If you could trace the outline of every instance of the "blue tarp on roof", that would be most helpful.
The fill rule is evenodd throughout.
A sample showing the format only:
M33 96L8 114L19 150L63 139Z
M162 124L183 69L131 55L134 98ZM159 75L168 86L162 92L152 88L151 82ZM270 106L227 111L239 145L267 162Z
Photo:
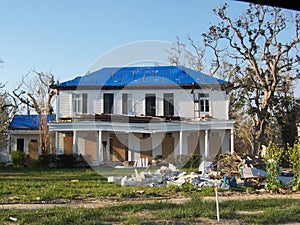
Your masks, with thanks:
M186 85L195 83L196 84L221 84L226 83L225 81L193 70L182 66L151 66L149 67L138 67L104 68L99 70L71 80L57 84L57 87L84 86L92 86L96 85L103 86L116 86L139 85Z
M40 120L41 116L39 115L16 115L10 124L9 129L13 130L14 129L39 129L40 125ZM55 116L52 114L48 115L47 116L47 122L54 120Z

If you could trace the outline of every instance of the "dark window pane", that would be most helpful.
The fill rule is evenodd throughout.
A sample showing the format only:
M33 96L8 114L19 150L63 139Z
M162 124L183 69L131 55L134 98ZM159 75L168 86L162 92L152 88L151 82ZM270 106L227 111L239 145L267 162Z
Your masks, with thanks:
M146 109L145 109L147 117L148 116L155 116L156 114L156 99L155 94L146 94L145 100L146 102Z
M114 94L112 94L104 93L104 113L107 114L112 114L113 112L113 108Z
M122 95L122 114L128 114L128 94L124 93Z
M165 93L163 97L164 99L164 116L173 116L174 114L174 94L172 93Z
M207 100L205 100L205 112L209 112L209 101Z
M87 113L87 109L88 95L86 94L82 94L82 105L83 103L82 108L82 113Z

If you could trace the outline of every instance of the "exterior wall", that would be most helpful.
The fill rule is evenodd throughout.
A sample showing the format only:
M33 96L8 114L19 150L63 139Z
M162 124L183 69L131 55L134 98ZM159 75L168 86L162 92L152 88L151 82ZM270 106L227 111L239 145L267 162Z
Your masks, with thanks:
M162 142L165 136L165 133L154 133L156 134L152 134L152 145L153 151L152 155L153 159L158 155L162 155Z
M223 92L216 91L212 91L210 92L211 100L211 116L218 119L228 120L228 99L227 95Z
M58 97L57 116L59 118L63 117L67 117L71 116L72 108L71 109L72 99L72 92L70 91L60 91Z
M32 140L37 140L37 141L39 145L39 134L11 134L10 144L11 152L19 150L17 148L17 139L24 139L24 153L28 155L29 153L29 142ZM39 146L39 154L40 152L40 144Z
M230 147L229 143L230 137L230 130L226 130L225 132L224 130L224 139L222 143L222 154L224 154L230 152Z
M88 93L88 99L87 114L99 114L103 113L103 93L114 93L114 103L113 110L114 114L122 114L122 94L127 93L132 94L132 113L128 114L139 115L145 115L145 94L155 94L156 98L156 116L163 116L163 93L174 93L174 115L183 117L184 118L194 118L195 116L193 96L190 92L191 90L176 89L160 90L153 90L149 89L143 90L126 90L126 88L122 90L89 90L85 91L79 90L72 91L64 90L59 91L57 111L58 118L73 116L72 107L72 93ZM200 93L205 93L209 94L210 113L203 113L203 115L209 114L210 115L217 119L228 119L228 98L224 91L219 91L207 89L203 89ZM199 94L201 90L195 90L195 94Z
M200 153L203 157L204 156L205 150L205 131L200 131L200 144L199 142L200 148Z
M58 133L57 148L56 153L59 154L63 154L64 152L64 146L63 139L65 136L65 134L63 133Z

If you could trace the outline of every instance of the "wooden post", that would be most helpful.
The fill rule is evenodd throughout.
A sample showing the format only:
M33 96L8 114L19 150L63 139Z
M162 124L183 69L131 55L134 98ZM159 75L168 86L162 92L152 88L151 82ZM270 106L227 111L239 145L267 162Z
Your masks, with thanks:
M218 194L218 188L217 184L214 185L214 189L216 196L216 203L217 217L217 221L220 221L219 207Z

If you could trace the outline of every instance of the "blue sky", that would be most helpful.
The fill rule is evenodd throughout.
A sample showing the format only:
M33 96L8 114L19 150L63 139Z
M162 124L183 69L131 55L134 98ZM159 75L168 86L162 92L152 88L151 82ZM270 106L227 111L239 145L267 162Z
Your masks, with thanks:
M183 40L188 33L196 40L200 38L201 34L207 30L210 24L216 22L216 18L212 11L214 7L220 6L225 2L229 3L229 8L233 16L237 15L249 5L245 2L213 0L206 1L194 0L185 1L167 0L154 0L150 1L142 0L54 0L0 0L0 19L1 23L0 30L0 58L4 61L4 65L0 68L1 81L6 83L7 89L12 89L30 69L53 73L61 82L85 73L90 64L103 54L118 46L137 41L152 40L175 42L178 35Z

